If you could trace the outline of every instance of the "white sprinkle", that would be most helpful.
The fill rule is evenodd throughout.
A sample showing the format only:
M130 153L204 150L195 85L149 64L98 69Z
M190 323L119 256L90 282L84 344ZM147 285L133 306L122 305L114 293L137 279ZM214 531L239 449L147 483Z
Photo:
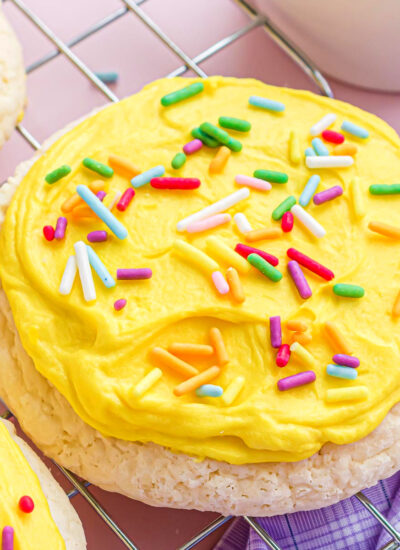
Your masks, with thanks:
M76 257L76 261L78 268L84 297L86 301L91 301L96 299L96 295L92 273L89 261L87 247L83 241L79 241L74 244L74 246Z
M65 295L69 295L72 289L73 284L76 276L77 268L76 260L74 254L68 258L68 259L61 281L59 289L60 294Z
M206 218L217 213L222 212L228 209L240 201L246 198L250 195L250 190L245 187L233 193L195 213L189 216L178 222L176 227L179 232L185 231L188 225Z
M310 128L310 135L312 136L316 136L320 134L331 125L334 123L337 117L335 114L331 113L326 115L319 121Z
M212 280L218 292L222 295L229 293L230 288L223 274L220 271L216 271L212 273Z
M338 156L333 155L329 156L306 156L306 164L308 168L333 168L346 167L351 166L354 162L353 157L349 156Z
M110 203L107 207L110 212L111 212L116 204L119 200L122 195L123 194L119 191L117 191L114 196Z
M299 205L294 205L291 209L292 214L313 234L319 238L324 237L327 231L307 212Z
M252 227L244 213L238 213L234 215L234 220L239 231L243 234L244 234L252 230Z

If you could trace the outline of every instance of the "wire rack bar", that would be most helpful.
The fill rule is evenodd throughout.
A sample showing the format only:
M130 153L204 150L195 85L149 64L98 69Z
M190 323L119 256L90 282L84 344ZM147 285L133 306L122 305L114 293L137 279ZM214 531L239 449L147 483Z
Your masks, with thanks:
M20 0L11 0L12 3L19 8L44 35L82 72L111 102L117 102L118 100L117 96L89 69L80 58L76 56L66 44L55 34L51 31L49 27Z
M207 77L206 73L188 56L176 45L174 41L165 34L158 26L136 3L131 0L122 0L126 5L148 28L174 53L184 61L184 63L200 77Z
M58 48L50 52L27 67L28 74L61 54L71 61L83 75L97 87L110 102L118 101L117 96L72 52L71 48L119 19L131 11L177 56L185 63L167 75L168 77L179 76L190 70L202 78L208 76L198 65L261 25L269 35L297 64L317 86L323 95L334 97L329 84L312 61L279 30L267 17L259 15L246 0L234 0L248 15L251 20L248 24L210 46L192 59L183 52L170 37L165 34L158 26L140 7L147 0L121 0L124 6L101 19L86 30L76 36L66 44L48 28L46 24L27 7L22 0L9 0ZM70 471L55 463L57 467L74 488L67 493L68 498L72 498L79 494L83 497L126 547L131 550L139 550L135 543L123 532L88 489L90 483L81 481ZM360 492L355 496L393 538L381 550L400 550L400 533L393 527L364 494ZM185 543L179 550L190 550L219 528L232 519L232 516L220 516L214 520L190 540ZM254 517L245 516L243 518L271 550L281 550L281 548L258 523ZM20 123L16 129L33 149L40 149L40 142ZM8 409L0 417L10 420L14 416Z

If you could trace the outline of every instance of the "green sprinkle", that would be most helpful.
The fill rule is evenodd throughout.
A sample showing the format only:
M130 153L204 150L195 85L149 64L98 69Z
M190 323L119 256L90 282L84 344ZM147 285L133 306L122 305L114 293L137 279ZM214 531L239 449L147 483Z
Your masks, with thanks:
M385 195L400 194L400 184L374 184L369 187L369 192L373 195Z
M247 258L248 262L257 269L264 275L274 282L279 282L282 278L282 273L256 253L251 253Z
M87 157L83 159L82 164L87 168L97 173L102 176L107 178L111 178L113 176L114 172L112 168L108 166L93 159Z
M240 119L232 117L227 117L221 116L223 117L219 117L219 125L222 127L234 130L241 132L248 132L251 128L251 123L245 120Z
M204 133L200 128L197 127L192 130L191 134L194 138L199 139L203 142L203 144L209 147L215 148L220 146L220 144L218 141Z
M289 196L274 209L272 213L272 218L276 221L280 220L285 212L289 211L296 203L296 198L293 196Z
M45 179L48 184L52 184L56 182L62 178L68 175L71 171L71 167L67 165L63 165L49 173L45 176Z
M180 152L176 154L172 160L171 163L172 168L177 169L181 168L185 163L186 161L186 155L182 152Z
M285 173L269 170L260 169L254 171L253 176L260 179L273 183L278 183L282 184L287 182L288 180L288 175Z
M351 284L335 284L333 287L333 291L336 295L344 297L353 298L359 298L363 297L365 293L364 289L360 286Z
M200 125L200 130L206 134L210 136L219 142L219 143L224 145L236 152L240 151L242 148L242 144L237 140L229 135L226 131L219 128L211 123L206 122Z
M204 84L201 82L196 82L169 94L168 94L161 98L161 104L165 107L169 106L189 98L200 93L204 90Z

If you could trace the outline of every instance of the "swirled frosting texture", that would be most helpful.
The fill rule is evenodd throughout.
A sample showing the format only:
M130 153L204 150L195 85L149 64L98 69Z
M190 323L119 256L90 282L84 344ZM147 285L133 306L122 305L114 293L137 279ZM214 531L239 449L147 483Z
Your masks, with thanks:
M396 183L400 173L400 140L385 122L352 106L305 92L268 86L258 81L213 77L206 80L204 93L167 109L160 106L160 97L183 86L188 80L172 79L156 81L131 97L88 118L56 142L31 168L13 199L2 230L0 245L0 272L22 342L38 369L69 401L81 418L104 434L127 440L152 441L178 451L239 464L268 461L296 461L314 454L327 440L339 444L355 441L370 432L400 398L399 325L391 316L391 309L400 285L399 246L396 241L368 232L367 223L371 219L398 225L400 197L371 197L367 191L370 183ZM292 232L259 246L280 258L279 268L285 275L276 285L254 270L242 278L247 300L240 306L216 293L208 277L170 251L174 240L179 237L204 250L206 237L212 233L232 247L242 239L231 224L202 235L176 234L177 221L237 189L233 177L263 168L287 172L290 180L266 193L253 190L249 199L230 210L244 212L254 229L271 224L271 212L287 195L299 196L313 170L289 162L288 143L291 129L298 133L302 150L310 145L309 127L329 112L337 113L336 130L345 118L370 130L370 139L357 143L359 150L353 168L321 170L321 190L337 184L344 186L344 196L320 206L309 205L308 209L328 231L326 236L318 241L297 224ZM86 155L106 163L111 152L128 158L143 170L164 163L168 175L177 175L169 166L172 158L190 138L190 130L205 121L216 123L220 115L240 117L253 123L249 134L239 136L244 150L231 156L223 174L209 174L208 166L216 151L205 148L189 158L178 175L200 178L203 185L196 191L160 191L147 186L138 190L131 206L118 216L130 232L124 242L114 238L94 246L113 276L120 267L150 267L154 271L152 280L117 283L115 289L106 289L94 274L98 300L90 305L84 301L78 279L69 297L58 295L61 276L74 244L93 229L103 229L102 223L69 223L65 240L49 243L42 238L42 226L56 221L63 201L74 192L76 186L98 178L80 165ZM132 396L132 387L152 368L147 352L154 346L166 346L174 341L206 343L210 326L220 327L231 359L215 382L225 388L238 374L245 377L246 385L234 403L227 407L218 399L174 396L171 389L182 380L167 370L157 384L141 398ZM314 339L307 347L316 359L316 383L281 393L275 385L280 378L305 370L293 360L282 370L275 365L275 352L270 346L266 322L271 315L309 321ZM335 297L331 284L306 272L314 296L303 302L288 275L286 249L295 247L335 271L334 283L350 282L364 286L366 293L361 301ZM323 323L332 320L347 337L361 362L356 382L327 377L325 370L335 351L325 337ZM369 397L364 401L328 404L324 400L326 389L360 384L369 387ZM283 102L287 106L284 114L273 114L247 106L249 95L259 95ZM368 214L361 220L354 217L349 186L354 176L359 178ZM43 181L46 174L63 163L72 166L71 174L50 187ZM123 191L130 182L116 174L105 184L110 192ZM129 301L123 312L113 312L112 303L122 296ZM201 369L213 361L195 362Z
M0 542L1 540L1 531L5 525L13 527L14 531L14 550L41 550L45 547L57 550L65 550L65 544L51 515L46 498L43 493L38 479L30 467L18 446L12 439L3 423L0 421ZM33 513L27 514L20 511L18 505L19 499L25 495L29 495L36 504Z

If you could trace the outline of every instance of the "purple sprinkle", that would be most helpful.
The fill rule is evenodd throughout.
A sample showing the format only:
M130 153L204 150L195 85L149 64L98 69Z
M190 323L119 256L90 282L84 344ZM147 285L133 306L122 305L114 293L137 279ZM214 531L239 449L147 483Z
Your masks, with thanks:
M54 235L55 239L56 239L60 240L64 238L67 225L67 219L64 217L58 217Z
M312 296L312 292L306 279L302 271L298 262L294 260L288 262L288 269L290 273L300 295L303 299L307 299Z
M14 548L14 530L13 528L9 526L5 526L2 531L2 550L13 550Z
M120 311L121 310L126 306L127 302L127 300L125 299L119 299L114 302L114 308L116 311Z
M152 270L149 268L132 268L128 269L117 269L117 280L131 280L148 279L152 277Z
M198 139L194 139L183 146L183 150L185 154L189 155L194 153L201 149L203 145L202 141Z
M278 381L277 386L280 391L284 391L300 386L310 383L315 381L316 376L314 371L306 371L290 376L284 378Z
M343 193L343 189L341 186L337 185L330 188L326 190L320 192L314 195L313 200L313 201L315 205L319 205L336 198L342 195Z
M270 335L271 343L272 347L277 348L279 348L282 344L282 340L281 321L280 316L273 316L269 318L270 324Z
M358 358L344 354L335 354L333 357L333 361L339 365L341 366L345 366L349 367L356 368L360 365L360 362Z
M107 232L102 230L97 230L99 231L93 231L87 234L87 240L90 242L103 242L107 240L108 234Z
M95 195L100 199L98 200L103 201L107 194L105 191L101 190Z

